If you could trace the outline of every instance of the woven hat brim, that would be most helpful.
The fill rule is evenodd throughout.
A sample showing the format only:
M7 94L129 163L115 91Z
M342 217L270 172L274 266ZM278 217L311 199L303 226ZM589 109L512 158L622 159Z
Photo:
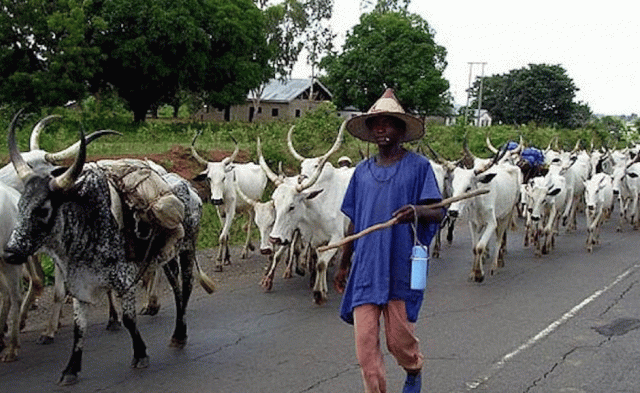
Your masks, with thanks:
M385 115L398 118L404 121L406 125L406 132L399 142L408 142L421 139L424 134L424 124L420 119L408 114L395 112L377 112L373 113L369 113L357 116L352 118L347 121L346 127L349 133L357 138L367 142L376 143L375 137L372 132L366 125L366 121L368 118Z

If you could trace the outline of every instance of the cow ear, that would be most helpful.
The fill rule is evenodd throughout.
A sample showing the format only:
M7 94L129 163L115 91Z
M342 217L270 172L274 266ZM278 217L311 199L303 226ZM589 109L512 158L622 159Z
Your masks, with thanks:
M555 196L560 193L561 189L562 188L556 188L548 192L548 195L551 196Z
M307 194L305 198L306 200L310 200L316 197L317 196L322 192L323 192L323 189L318 189L320 190L315 190L308 193Z
M485 184L489 183L497 174L498 173L491 173L483 176L478 179L479 182Z
M207 172L205 171L200 173L197 176L192 179L192 180L197 182L199 181L203 181L207 179Z

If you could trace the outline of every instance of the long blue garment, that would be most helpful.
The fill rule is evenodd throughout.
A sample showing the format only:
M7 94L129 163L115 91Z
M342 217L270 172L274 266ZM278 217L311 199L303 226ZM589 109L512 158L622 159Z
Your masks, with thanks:
M386 229L373 232L353 242L354 251L349 278L342 300L340 316L346 323L353 324L353 308L363 304L385 305L389 300L400 299L405 301L409 321L416 322L423 297L423 290L410 290L411 252L414 242L411 224L398 224ZM385 167L378 166L374 157L358 164L352 177L344 198L341 210L352 222L356 233L373 225L389 220L397 209L408 204L423 204L438 201L442 198L431 166L426 158L409 151L400 161L391 166ZM422 244L428 246L437 230L438 222L426 225L418 224L418 238Z

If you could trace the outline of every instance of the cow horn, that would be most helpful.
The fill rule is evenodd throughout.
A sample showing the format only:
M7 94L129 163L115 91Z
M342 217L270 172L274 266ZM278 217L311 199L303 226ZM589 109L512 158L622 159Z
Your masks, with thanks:
M198 130L194 136L193 141L192 139L191 150L192 156L202 165L208 166L208 161L202 158L197 152L194 146L195 146L195 142L197 138L202 132L201 130Z
M35 172L30 168L21 155L18 149L15 137L15 131L16 123L19 117L23 111L23 109L20 109L13 118L10 124L8 135L8 145L10 156L11 161L18 175L23 181Z
M268 178L277 186L283 183L283 178L277 175L270 169L263 156L261 148L261 142L259 136L257 139L257 144L258 160L261 167L265 173Z
M69 189L75 182L82 171L86 158L86 141L84 133L81 128L80 133L80 144L77 156L72 166L65 171L64 173L57 177L52 179L49 186L52 191L63 191Z
M508 144L504 144L501 148L499 152L493 158L493 160L482 168L474 171L475 176L485 172L498 163L505 155L507 151L507 148Z
M57 164L69 158L76 156L79 150L80 146L80 140L69 147L59 152L55 153L45 153L45 160L52 164ZM121 136L123 135L119 132L111 130L100 130L90 134L86 138L86 145L103 136L110 135L117 135Z
M331 154L338 150L342 142L343 135L346 128L346 120L341 124L337 138L332 147L325 155L321 156L317 167L312 175L307 181L297 186L299 192L304 190L312 186L318 179L323 169L326 162Z
M39 140L41 133L45 126L53 120L59 119L62 117L58 115L51 115L44 118L37 123L34 127L31 134L30 141L30 150L40 150L39 144Z
M495 148L490 141L489 132L487 132L486 135L486 144L488 148L493 154L497 154L498 153L498 149Z
M429 150L430 154L437 163L445 165L444 164L445 162L439 154L432 148L428 142L426 144L427 149Z
M578 150L580 146L581 141L579 138L576 142L574 149L571 152L572 154L578 151Z
M287 144L290 152L298 161L302 161L306 159L306 158L300 155L294 148L292 142L291 136L293 131L295 127L293 124L287 134Z
M239 152L239 146L236 140L232 137L231 138L235 144L235 148L231 156L227 157L226 158L222 160L222 162L225 166L231 164L236 158Z
M234 175L234 184L237 195L247 203L252 206L256 206L257 201L253 199L248 197L241 189Z

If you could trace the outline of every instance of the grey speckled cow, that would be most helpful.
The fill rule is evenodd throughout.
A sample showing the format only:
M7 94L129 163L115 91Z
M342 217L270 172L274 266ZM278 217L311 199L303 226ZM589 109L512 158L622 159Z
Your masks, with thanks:
M82 134L80 149L73 165L64 171L34 172L25 162L18 152L15 140L15 117L9 129L9 149L12 163L25 185L23 194L19 202L18 222L5 249L7 263L21 263L24 256L42 250L53 256L63 276L69 292L74 298L74 343L71 357L59 383L64 385L77 383L87 327L87 309L100 293L106 290L112 290L122 298L123 323L132 336L133 352L132 368L142 368L148 365L146 346L136 327L135 296L135 284L143 272L146 263L162 247L162 235L152 237L150 246L146 241L139 240L129 241L127 217L132 215L125 212L125 224L122 230L112 213L107 177L100 168L83 167L86 156L86 143ZM178 285L173 281L178 318L172 338L172 346L182 347L186 339L186 326L183 319L190 291L192 279L191 247L186 247L186 251L178 257L183 280L181 289L175 289ZM165 266L168 277L174 277L179 268L175 260ZM197 235L197 220L191 224ZM196 207L195 216L200 212ZM147 252L151 257L144 258Z

